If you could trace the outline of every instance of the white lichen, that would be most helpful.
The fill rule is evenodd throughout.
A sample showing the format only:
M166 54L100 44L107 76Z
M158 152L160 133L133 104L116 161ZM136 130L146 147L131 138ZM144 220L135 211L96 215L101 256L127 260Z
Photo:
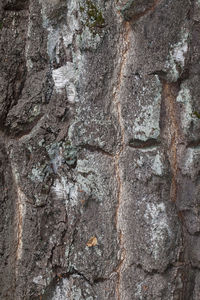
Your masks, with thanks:
M59 48L59 43L61 38L60 29L55 29L51 26L49 26L47 27L48 31L48 36L47 47L47 51L51 62L52 61L56 58L57 63L59 63L59 58L57 54L57 48Z
M28 26L27 35L27 39L25 51L26 63L27 68L28 72L33 68L33 64L31 59L29 55L29 51L31 46L30 40L32 28L33 24L32 26L32 22L30 18L31 14L29 14Z
M143 299L142 287L144 283L142 282L138 283L136 285L136 292L135 293L136 299L141 300Z
M100 44L102 39L100 35L99 34L95 34L95 36L87 26L86 26L83 31L79 38L79 40L80 48L84 50L93 49L97 49L99 45Z
M78 189L77 185L73 183L68 181L67 178L62 177L60 178L55 180L55 181L51 189L52 192L55 197L60 200L64 200L66 204L66 210L68 210L69 205L73 207L74 206L78 205Z
M85 160L78 160L77 163L77 182L80 190L83 190L86 194L91 196L92 198L97 200L101 203L104 200L106 193L110 193L105 188L104 180L98 171L100 166L99 167L98 160L92 155Z
M58 172L59 167L61 167L64 161L63 158L62 151L60 148L59 151L56 151L55 155L51 161L51 164L54 174L57 174Z
M41 276L43 275L38 275L38 276L33 278L33 283L38 284L36 285L46 286L46 280Z
M72 54L72 62L68 62L64 65L59 68L52 70L52 74L55 86L56 92L59 93L66 91L68 99L71 102L79 101L77 93L77 85L80 81L82 73L83 63L83 56L80 51L79 39L77 36L77 32L80 28L80 20L76 17L76 13L79 12L79 1L74 1L70 0L67 4L67 17L66 15L67 24L61 24L56 27L52 26L50 21L47 16L47 10L51 5L55 5L58 3L49 3L46 1L40 1L42 8L43 26L48 32L47 50L49 57L52 63L55 59L58 64L60 60L59 56L60 48L61 39L63 42L64 50L68 52L70 47ZM72 46L72 42L75 36L76 45L75 50Z
M192 178L192 179L196 179L198 177L200 168L200 145L199 147L191 148L187 148L186 152L185 153L184 161L182 167L182 173Z
M78 275L72 275L69 279L65 278L62 279L57 285L51 299L54 300L69 300L71 299L76 300L80 300L84 299L88 300L92 300L95 299L91 296L85 297L84 296L80 287L78 287L75 283L75 279L79 279L81 277ZM86 290L88 285L87 282L84 286L86 292Z
M162 257L162 253L166 246L165 242L167 238L171 237L171 232L170 228L168 224L168 218L166 213L166 209L164 203L157 204L153 203L147 203L146 210L144 217L148 223L150 231L150 244L149 246L153 255L153 257L156 261L160 258Z
M142 141L146 141L149 139L156 139L159 137L160 133L160 128L159 124L160 118L161 93L161 91L162 87L157 75L156 77L155 75L156 83L156 84L153 101L150 104L148 100L146 103L142 103L138 102L140 106L134 120L132 130L132 135L134 139L137 139ZM143 93L145 96L145 90L146 88L144 86Z
M195 153L196 151L194 149L188 148L185 156L185 160L183 161L185 161L184 165L182 169L183 174L192 174L192 172L194 168L194 161Z
M160 153L158 152L155 157L154 161L153 162L152 169L154 173L154 174L159 176L163 175L164 170L164 166L162 162L162 157Z
M195 116L193 113L192 102L192 98L190 90L188 87L188 83L187 81L182 84L182 85L176 100L177 102L181 102L183 106L183 108L181 112L181 124L183 129L185 133L188 133L192 121L195 121Z
M55 85L56 90L58 93L62 93L63 91L63 89L65 89L68 97L68 100L71 102L78 101L78 99L76 97L76 90L75 86L77 78L74 67L73 63L68 62L66 65L54 70L53 70L52 74Z
M185 65L185 60L186 54L188 50L188 41L189 33L186 29L182 31L180 35L180 41L177 43L173 45L171 45L171 48L169 52L165 66L165 70L168 72L168 76L171 81L177 81L180 75L180 70L182 71Z
M38 167L32 168L31 172L32 173L27 176L32 180L30 181L32 181L36 183L40 182L41 184L44 180L44 176L43 167L42 169L40 165L36 166Z
M70 299L70 282L67 278L63 278L61 282L62 283L59 283L56 287L52 297L52 300L63 300Z

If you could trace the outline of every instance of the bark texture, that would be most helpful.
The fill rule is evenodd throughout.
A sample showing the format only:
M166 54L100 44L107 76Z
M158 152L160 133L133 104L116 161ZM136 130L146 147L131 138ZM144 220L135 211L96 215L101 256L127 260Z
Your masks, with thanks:
M41 300L144 300L200 300L200 294L200 109L200 0L194 0L29 0L0 0L0 213L0 299L5 300L37 299Z

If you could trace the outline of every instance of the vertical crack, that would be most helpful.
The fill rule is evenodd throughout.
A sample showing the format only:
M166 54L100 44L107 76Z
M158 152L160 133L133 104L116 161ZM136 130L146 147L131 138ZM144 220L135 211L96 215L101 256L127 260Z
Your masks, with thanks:
M117 196L117 203L115 219L117 232L118 232L118 236L120 248L120 260L116 270L118 277L117 281L116 290L117 299L120 300L121 270L125 257L125 250L123 246L123 234L120 228L120 216L119 212L122 201L123 186L122 182L120 164L120 158L125 148L125 137L123 121L121 107L120 98L121 86L123 82L124 78L125 68L126 68L127 60L130 44L130 36L131 28L130 24L127 22L123 24L125 24L123 40L122 44L123 46L119 67L119 71L117 80L117 84L114 91L113 96L113 100L115 108L117 113L117 117L121 133L121 143L120 148L114 157L114 163L117 183L118 187Z
M162 80L163 86L163 100L166 112L164 130L165 140L167 144L168 148L168 153L172 176L171 182L170 197L171 201L175 204L176 209L178 218L181 226L181 234L180 247L179 251L177 255L177 261L180 265L177 269L174 276L174 286L172 299L184 299L185 289L185 285L187 274L186 249L185 240L184 225L184 221L182 213L179 209L177 201L178 195L178 183L181 178L179 163L182 148L181 145L185 148L184 138L181 129L180 125L178 109L176 99L178 95L180 88L179 82L172 83Z
M15 285L17 285L17 278L19 274L19 262L22 257L23 245L23 226L26 208L26 198L24 194L21 190L18 183L18 175L14 166L11 161L11 167L12 173L13 183L15 187L17 196L16 199L16 235L17 241L16 241L15 270Z
M176 111L176 99L178 92L178 88L177 83L171 83L164 81L163 82L163 97L166 110L166 118L168 121L167 128L167 138L169 145L168 143L169 158L172 174L172 182L171 186L170 197L173 202L176 202L177 196L177 188L178 168L178 163L177 159L178 149L178 144L180 143L181 139L181 134L179 126L179 122Z

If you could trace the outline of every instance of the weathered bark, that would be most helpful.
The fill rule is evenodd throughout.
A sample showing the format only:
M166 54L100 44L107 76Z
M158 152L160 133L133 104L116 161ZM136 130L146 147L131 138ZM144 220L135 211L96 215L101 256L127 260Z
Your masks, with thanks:
M37 299L135 300L139 299L158 300L200 299L200 202L199 197L200 183L199 179L200 167L200 107L199 103L200 87L200 0L50 0L1 0L0 5L0 125L1 190L0 255L1 272L0 285L0 299L12 300Z

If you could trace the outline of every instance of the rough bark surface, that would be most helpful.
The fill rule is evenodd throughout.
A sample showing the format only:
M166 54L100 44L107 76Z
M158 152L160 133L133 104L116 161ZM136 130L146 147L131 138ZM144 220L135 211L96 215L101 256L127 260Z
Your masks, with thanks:
M11 300L31 299L54 300L72 299L77 300L136 300L140 299L155 300L200 300L200 162L200 0L42 0L0 0L0 208L0 299Z

